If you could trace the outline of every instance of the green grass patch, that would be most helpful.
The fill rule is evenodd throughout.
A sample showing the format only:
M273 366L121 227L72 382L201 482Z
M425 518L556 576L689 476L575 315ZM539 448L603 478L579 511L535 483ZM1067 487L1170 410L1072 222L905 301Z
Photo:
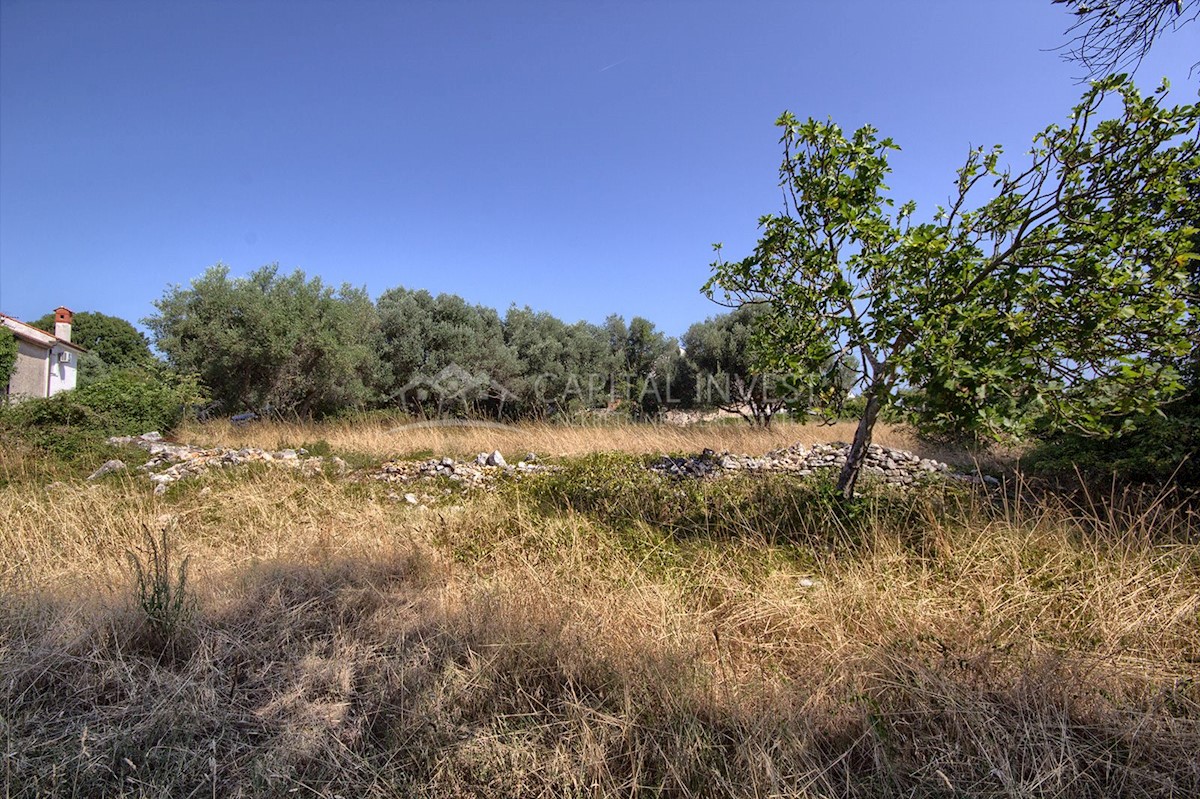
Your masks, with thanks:
M806 548L857 547L879 528L920 531L922 519L941 512L945 492L922 493L897 491L864 479L862 496L850 503L841 502L831 474L820 473L806 477L774 473L728 475L719 479L675 479L645 469L649 458L610 453L600 453L566 461L560 470L521 481L514 488L532 501L533 505L548 516L567 510L583 513L615 527L645 524L678 536L701 536L716 539L749 538L774 544L798 544Z

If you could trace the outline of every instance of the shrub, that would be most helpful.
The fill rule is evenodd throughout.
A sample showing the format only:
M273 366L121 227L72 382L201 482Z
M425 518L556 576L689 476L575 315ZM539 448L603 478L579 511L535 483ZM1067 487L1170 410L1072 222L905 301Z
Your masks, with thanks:
M130 550L125 551L135 579L134 592L136 601L143 614L150 642L157 646L169 646L175 642L192 613L194 603L187 584L188 569L190 557L185 556L180 561L164 527L158 539L147 529L143 530L144 546L140 554Z
M99 415L86 406L60 396L46 400L29 400L6 409L3 418L4 426L39 449L63 460L73 461L94 456L103 444L97 432L103 423Z
M0 418L0 424L44 451L66 461L92 460L103 454L105 437L115 435L133 435L155 430L167 433L180 422L185 411L196 399L195 381L168 373L137 370L120 370L86 387L42 399L31 399L6 408Z
M1168 415L1145 418L1133 430L1116 437L1098 438L1065 432L1043 438L1025 461L1026 469L1037 474L1074 480L1076 469L1087 479L1114 479L1130 483L1162 483L1172 481L1179 485L1194 488L1200 487L1200 411L1200 400L1187 398L1168 407Z
M76 391L71 399L103 416L106 433L113 435L141 434L150 430L169 431L181 421L187 397L181 396L180 387L168 377L132 370L122 370L104 379Z

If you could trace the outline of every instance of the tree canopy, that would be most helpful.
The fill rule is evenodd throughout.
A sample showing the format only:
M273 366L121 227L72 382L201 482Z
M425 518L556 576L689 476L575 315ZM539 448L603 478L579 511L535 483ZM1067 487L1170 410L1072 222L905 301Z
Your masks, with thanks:
M506 345L500 318L494 309L470 304L457 295L445 294L434 296L424 290L411 290L400 287L388 290L381 295L377 304L382 336L382 358L390 367L392 379L388 395L398 404L440 412L450 411L502 413L504 405L512 400L507 385L519 369L515 353Z
M89 351L80 358L78 379L80 387L92 384L115 370L148 368L155 363L147 337L126 319L94 311L84 311L73 314L71 338L73 342ZM50 332L55 330L55 316L51 312L30 323L34 327Z
M138 367L147 366L154 360L147 337L126 320L119 317L93 311L84 311L73 314L71 337L72 342L88 350L102 360L105 365L116 368ZM31 325L42 330L53 332L55 328L55 319L52 313L36 319Z
M766 311L760 306L750 304L692 325L683 336L682 342L688 358L697 367L697 395L724 410L740 414L752 424L767 427L774 415L784 407L788 397L763 370L753 351L754 321Z
M230 279L228 267L218 263L185 288L173 285L155 305L159 313L144 320L155 336L155 343L175 369L198 374L225 413L248 409L310 415L362 407L378 399L380 385L386 385L387 371L377 355L381 346L380 327L375 308L365 290L346 285L335 291L316 277L309 279L298 270L284 277L275 265L264 266L244 278Z
M818 369L826 341L861 357L866 405L839 487L850 498L880 409L895 402L903 386L934 390L938 412L953 424L994 434L1018 432L1032 414L1058 425L1098 431L1132 412L1155 408L1181 388L1177 371L1162 365L1188 351L1187 265L1196 221L1186 217L1190 176L1197 166L1197 106L1164 106L1165 88L1144 98L1124 76L1093 83L1065 126L1051 126L1037 136L1026 168L999 170L1000 147L972 150L960 171L950 203L928 222L916 223L913 202L896 208L886 193L887 154L897 146L867 125L847 138L836 124L782 115L784 213L761 218L763 234L751 256L730 263L719 257L706 290L728 302L761 302L771 309L767 341L779 358L800 372ZM1116 118L1099 118L1106 105L1120 105ZM974 207L975 197L990 185L990 198Z

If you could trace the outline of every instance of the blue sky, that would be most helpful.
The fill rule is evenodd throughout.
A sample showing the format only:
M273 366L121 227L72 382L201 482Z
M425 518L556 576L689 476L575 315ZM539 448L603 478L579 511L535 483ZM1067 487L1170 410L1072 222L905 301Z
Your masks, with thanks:
M60 304L140 320L170 283L184 284L218 261L240 276L267 262L380 292L397 285L458 294L502 311L514 302L574 320L600 321L610 313L645 316L674 336L719 309L700 294L716 240L735 258L754 245L758 216L779 209L777 116L783 111L835 120L846 129L870 122L904 148L892 158L894 194L919 201L919 217L944 201L969 145L1002 143L1015 160L1044 125L1063 120L1079 95L1078 68L1058 58L1069 16L1046 0L862 0L858 2L393 2L4 2L0 3L0 311L31 320ZM1197 79L1187 74L1200 49L1200 24L1163 38L1137 75L1144 88L1170 76L1178 102L1195 102Z

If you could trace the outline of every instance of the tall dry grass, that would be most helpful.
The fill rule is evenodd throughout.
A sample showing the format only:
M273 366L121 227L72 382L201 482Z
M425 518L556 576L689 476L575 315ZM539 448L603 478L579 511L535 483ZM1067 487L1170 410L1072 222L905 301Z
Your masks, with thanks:
M353 452L380 459L429 454L468 457L496 449L517 459L532 451L540 457L563 457L605 451L639 454L696 453L706 448L757 456L795 443L814 444L852 441L857 422L840 421L829 424L776 421L769 430L752 427L738 420L688 425L619 423L586 425L539 423L450 426L445 424L369 419L310 422L261 422L238 427L224 420L187 424L175 434L178 440L205 445L246 446L276 449L324 441L336 452ZM905 428L880 422L874 431L874 443L958 463L971 463L969 454L921 441Z
M996 505L971 495L950 495L940 502L887 498L850 517L826 519L827 540L791 540L727 506L722 536L672 535L668 527L550 506L533 485L454 499L428 510L387 501L385 487L261 469L217 473L158 498L134 478L50 485L0 459L0 737L8 796L912 796L1188 796L1200 794L1200 690L1195 677L1200 655L1200 521L1188 508L1150 498ZM165 525L180 553L191 555L194 611L169 648L149 634L132 597L125 552ZM759 493L787 520L818 510L799 492Z

